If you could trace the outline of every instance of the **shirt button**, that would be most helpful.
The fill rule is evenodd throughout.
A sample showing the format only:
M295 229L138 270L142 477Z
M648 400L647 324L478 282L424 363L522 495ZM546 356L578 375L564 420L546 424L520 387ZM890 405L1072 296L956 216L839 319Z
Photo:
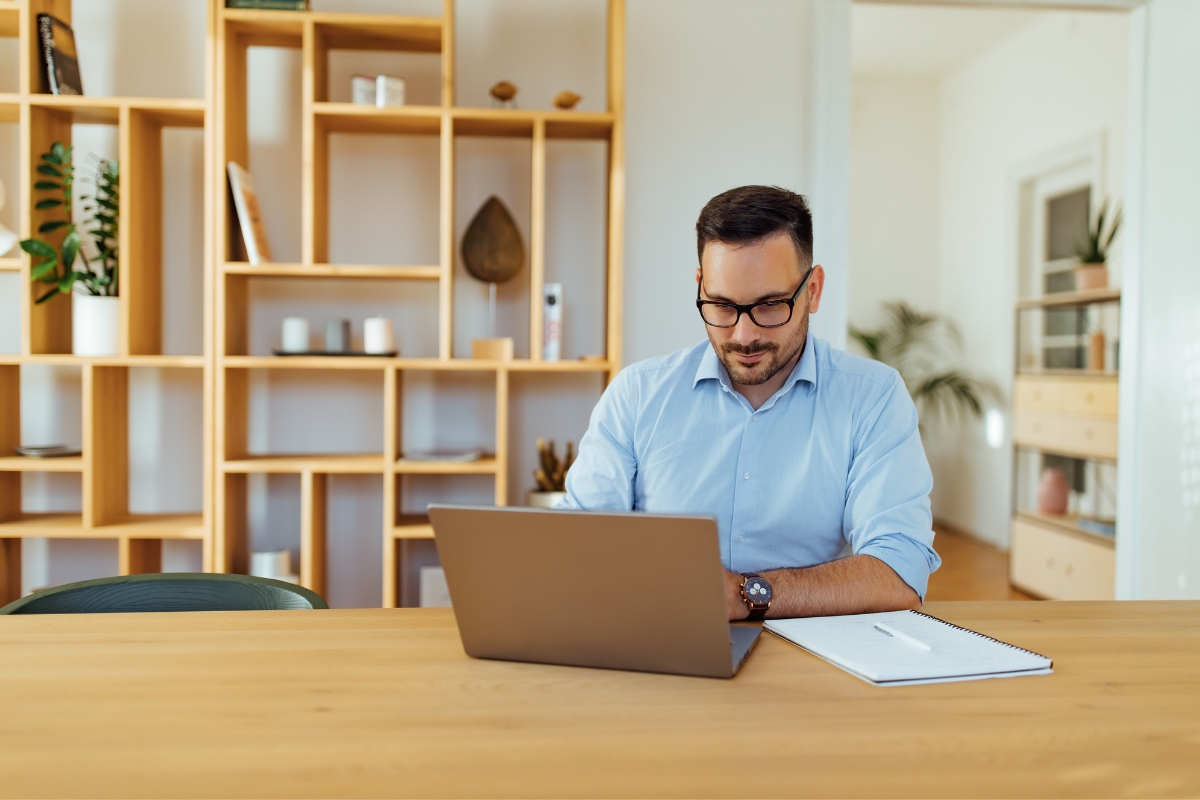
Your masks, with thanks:
M744 540L744 536L743 535L739 535L738 537L738 541L741 542L745 541Z
M750 478L750 473L746 472L748 473L744 473L743 477L746 481L747 480Z

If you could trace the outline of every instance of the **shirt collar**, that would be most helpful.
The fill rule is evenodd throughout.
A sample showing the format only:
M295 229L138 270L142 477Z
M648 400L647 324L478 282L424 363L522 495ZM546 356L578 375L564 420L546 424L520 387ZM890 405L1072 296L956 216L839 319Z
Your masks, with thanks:
M810 394L816 389L817 373L815 347L815 340L810 330L807 336L805 347L800 359L793 369L788 378L775 396L780 396L790 390L795 383L804 381ZM717 356L710 341L704 351L693 381L693 389L704 380L716 380L728 390L732 390L731 382L726 369Z

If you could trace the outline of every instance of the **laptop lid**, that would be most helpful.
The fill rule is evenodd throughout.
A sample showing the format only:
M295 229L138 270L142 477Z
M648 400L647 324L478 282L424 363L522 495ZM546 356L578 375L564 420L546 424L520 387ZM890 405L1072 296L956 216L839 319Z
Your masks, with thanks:
M708 517L431 505L429 512L465 652L473 657L730 678L734 672L716 522Z

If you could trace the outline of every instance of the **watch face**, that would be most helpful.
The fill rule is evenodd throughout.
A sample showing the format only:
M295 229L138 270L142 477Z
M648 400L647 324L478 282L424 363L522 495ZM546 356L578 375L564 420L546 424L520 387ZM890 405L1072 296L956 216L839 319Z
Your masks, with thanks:
M772 595L772 591L769 583L764 578L751 576L753 577L747 577L744 590L746 596L750 602L756 605L764 605L770 602Z

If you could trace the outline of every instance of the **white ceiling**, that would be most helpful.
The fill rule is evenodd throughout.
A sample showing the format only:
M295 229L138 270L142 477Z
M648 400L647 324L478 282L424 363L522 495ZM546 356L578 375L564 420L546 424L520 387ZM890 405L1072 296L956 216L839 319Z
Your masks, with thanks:
M1048 12L986 8L942 7L853 3L851 31L852 69L855 74L938 77L954 70Z

